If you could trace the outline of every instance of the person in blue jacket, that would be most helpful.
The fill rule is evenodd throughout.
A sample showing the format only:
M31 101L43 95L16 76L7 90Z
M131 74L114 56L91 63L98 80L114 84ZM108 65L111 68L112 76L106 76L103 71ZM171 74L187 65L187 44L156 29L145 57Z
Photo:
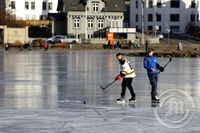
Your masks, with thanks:
M144 57L144 59L143 63L144 67L147 71L148 78L149 78L152 89L151 92L151 98L152 102L159 102L158 94L157 93L157 89L158 75L159 71L162 72L164 71L164 67L160 66L157 61L157 59L154 55L153 57L153 49L151 48L150 47L147 51L147 56Z

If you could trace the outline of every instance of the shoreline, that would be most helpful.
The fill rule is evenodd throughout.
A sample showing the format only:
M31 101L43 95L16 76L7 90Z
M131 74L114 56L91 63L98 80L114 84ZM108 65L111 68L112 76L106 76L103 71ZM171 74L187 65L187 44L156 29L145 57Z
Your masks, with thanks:
M198 58L200 57L200 53L196 52L185 51L181 52L156 52L155 50L154 54L155 56L160 57L179 57L179 58L183 57ZM128 56L145 56L146 54L146 52L137 52L133 53L125 54Z
M103 44L75 44L69 45L65 45L65 47L53 47L53 48L49 46L48 49L44 49L43 47L28 47L30 48L16 47L10 46L8 51L15 49L21 51L30 51L34 50L43 51L62 50L67 50L65 51L72 50L100 50L121 51L123 54L123 51L126 51L125 55L130 56L145 56L146 54L144 45L141 45L140 48L135 48L129 49L125 48L121 49L105 49L103 48ZM160 57L187 57L196 58L200 57L200 44L192 45L183 45L183 50L181 50L181 51L177 49L177 45L169 44L151 44L151 46L154 50L154 55ZM5 50L5 48L2 48L2 50Z

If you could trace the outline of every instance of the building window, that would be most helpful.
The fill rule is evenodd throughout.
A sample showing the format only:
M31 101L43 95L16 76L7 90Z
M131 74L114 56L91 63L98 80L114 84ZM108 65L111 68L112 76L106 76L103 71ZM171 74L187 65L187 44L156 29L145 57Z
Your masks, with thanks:
M191 3L191 8L195 8L196 6L195 0L192 0Z
M178 26L170 26L170 30L172 33L177 32L181 31L180 30L180 27Z
M136 1L136 8L138 8L138 1Z
M29 20L29 15L27 13L25 16L26 20Z
M161 0L157 0L157 7L160 8L162 7L162 3Z
M80 19L76 18L74 18L74 25L73 23L74 26L73 27L77 29L78 28L80 28Z
M102 19L98 19L98 28L100 29L104 28L104 20Z
M51 1L49 4L48 2L48 9L51 10L53 9L53 5Z
M32 18L34 21L36 19L36 15L33 15Z
M156 31L161 32L161 28L163 27L159 26L159 29Z
M99 10L99 2L93 2L93 12L98 12Z
M153 30L153 26L148 26L148 31L152 31Z
M179 22L180 20L180 15L178 14L170 14L170 21L173 22Z
M47 19L47 15L42 15L42 20L46 20Z
M149 8L152 8L153 6L153 0L149 0Z
M137 24L136 27L136 32L139 32L139 29Z
M195 22L195 14L191 14L191 17L190 18L191 22Z
M171 0L170 3L170 7L173 8L179 8L180 6L180 0Z
M45 2L43 2L42 7L43 10L47 10L47 3Z
M93 21L95 20L91 19L88 19L88 27L89 29L93 28Z
M135 18L137 23L138 21L138 15L137 13L135 17L137 18Z
M25 2L25 9L27 9L28 11L29 7L29 2Z
M113 26L114 28L118 28L119 27L118 23L119 25L118 20L114 20L113 22Z
M153 21L153 14L148 14L148 21L151 22Z
M34 10L35 10L35 2L31 2L31 9Z
M156 19L159 23L160 22L162 21L162 17L161 14L156 14Z
M11 9L15 9L16 8L15 5L15 1L11 1Z
M199 22L199 14L197 14L197 22Z
M40 15L40 20L44 20L48 17L46 15Z
M120 27L118 20L115 20L113 19L109 21L109 25L111 28L115 28Z

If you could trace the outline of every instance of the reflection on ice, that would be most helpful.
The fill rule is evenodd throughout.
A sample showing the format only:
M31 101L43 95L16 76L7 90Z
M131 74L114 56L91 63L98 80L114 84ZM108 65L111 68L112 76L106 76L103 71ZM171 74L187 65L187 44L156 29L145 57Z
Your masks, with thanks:
M66 99L73 101L86 101L87 104L103 106L116 106L115 99L119 97L121 90L121 83L117 82L104 91L100 89L99 85L106 85L112 81L119 71L119 65L115 58L115 52L111 51L92 51L42 51L20 52L1 53L0 56L1 59L0 64L0 107L30 108L61 107L63 103ZM171 64L166 68L165 72L160 74L159 79L159 94L169 89L177 89L184 90L189 93L192 97L199 98L200 94L199 88L200 86L200 59L194 58L174 58ZM147 79L146 72L142 65L143 57L128 57L135 69L137 75L133 82L133 86L137 96L137 106L141 107L150 106L150 86ZM159 58L160 64L163 65L169 60L166 58ZM127 94L126 99L130 97L128 92Z
M177 131L182 133L187 132L199 132L199 115L194 115L193 119L187 126L177 129L169 129L162 125L156 118L150 103L150 87L145 70L142 63L144 57L127 57L135 68L137 76L132 83L136 93L136 105L117 105L114 100L119 97L121 90L121 82L117 82L102 92L99 85L106 85L112 81L119 71L119 65L115 58L116 51L78 51L54 50L52 51L34 51L28 52L10 51L7 53L0 52L0 131L4 133L17 132L24 133L28 132L73 133L71 132L80 133L117 133L148 132L163 132L168 133ZM200 109L198 103L200 96L200 59L196 58L174 58L164 72L159 74L159 92L160 94L170 89L176 89L183 90L191 96L197 104L197 110L191 110L198 113ZM164 65L168 60L168 58L159 58L160 65ZM126 100L130 97L129 93L126 94Z

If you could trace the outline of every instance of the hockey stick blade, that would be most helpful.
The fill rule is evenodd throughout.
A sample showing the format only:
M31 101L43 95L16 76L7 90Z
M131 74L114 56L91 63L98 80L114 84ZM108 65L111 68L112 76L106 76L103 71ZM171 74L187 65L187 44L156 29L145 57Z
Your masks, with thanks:
M106 89L104 87L100 85L100 87L103 91L104 90Z
M163 68L167 68L166 67L172 60L172 58L170 57L168 62L165 64ZM159 71L158 73L159 75L161 71Z
M117 81L115 80L113 81L105 87L104 87L100 85L100 87L103 91L104 90L114 83L115 82Z
M168 62L164 67L165 68L172 60L171 56Z

